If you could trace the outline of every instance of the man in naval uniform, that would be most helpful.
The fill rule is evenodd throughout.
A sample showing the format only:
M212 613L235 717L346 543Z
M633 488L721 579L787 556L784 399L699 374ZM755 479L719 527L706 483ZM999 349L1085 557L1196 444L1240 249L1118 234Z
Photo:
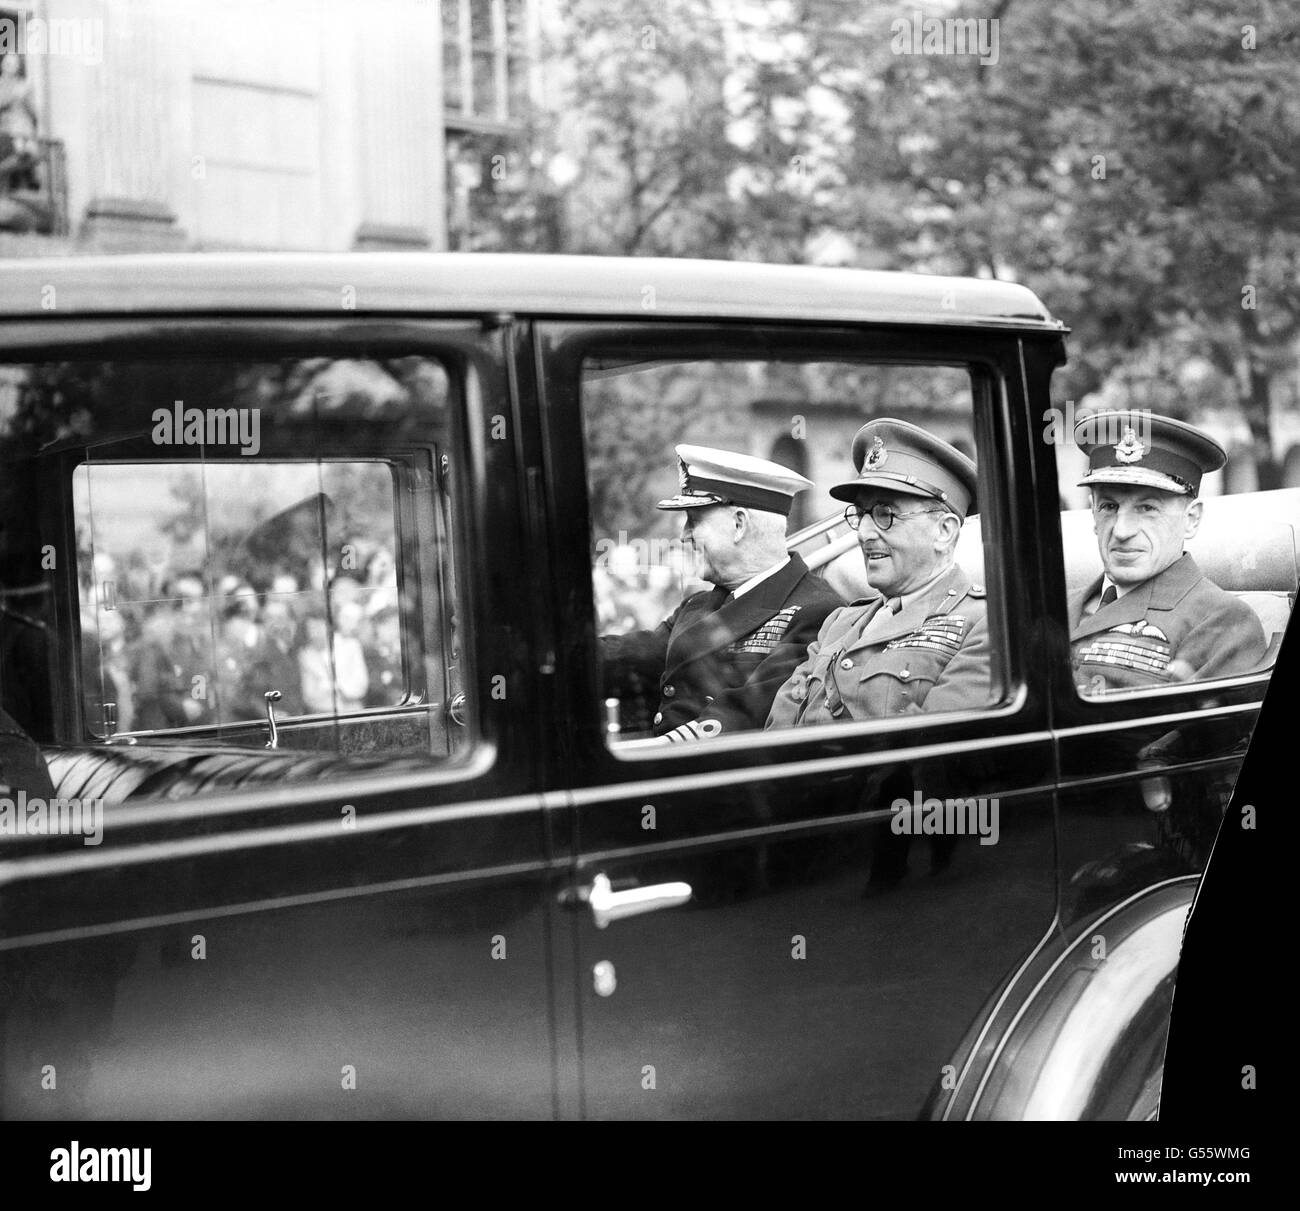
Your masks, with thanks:
M857 530L868 582L875 594L830 614L803 660L777 694L768 721L768 728L889 717L918 712L977 708L989 705L991 652L984 588L973 584L955 562L956 545L965 517L975 510L976 466L956 449L909 422L884 418L866 424L856 434L852 449L857 478L831 488L833 497L849 502L845 520Z
M1109 411L1082 418L1076 426L1075 441L1089 458L1089 470L1078 483L1091 489L1091 505L1104 574L1072 597L1068 605L1075 682L1083 694L1228 676L1252 671L1262 663L1267 645L1262 627L1253 609L1207 579L1183 547L1199 528L1204 504L1197 498L1203 474L1223 467L1227 454L1213 438L1184 422L1151 414Z
M640 686L657 687L654 734L670 743L763 727L775 693L801 658L827 615L843 603L837 594L809 571L799 555L786 552L786 529L795 494L812 486L805 477L767 460L694 445L678 445L680 493L657 504L658 509L683 511L683 543L694 548L699 575L716 587L690 596L654 630L601 638L605 693L628 695Z

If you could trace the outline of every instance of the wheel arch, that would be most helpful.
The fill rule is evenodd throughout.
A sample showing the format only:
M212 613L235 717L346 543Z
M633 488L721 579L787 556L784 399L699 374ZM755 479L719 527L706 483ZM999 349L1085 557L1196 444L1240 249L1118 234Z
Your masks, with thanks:
M1182 936L1199 878L1191 876L1171 879L1139 891L1104 912L1066 930L1057 926L987 1002L932 1090L921 1116L933 1119L1123 1120L1157 1118L1165 1051Z

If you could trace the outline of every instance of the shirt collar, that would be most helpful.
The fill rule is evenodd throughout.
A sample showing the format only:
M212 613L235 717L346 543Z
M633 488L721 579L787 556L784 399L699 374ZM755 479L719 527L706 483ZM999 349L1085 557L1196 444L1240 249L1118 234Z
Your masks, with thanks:
M886 603L896 613L900 612L918 598L922 596L951 571L953 565L949 564L943 568L928 581L898 598L889 598ZM895 608L894 602L898 603Z
M791 562L789 554L783 561L754 576L735 588L731 590L732 598L737 599L763 581L779 572Z

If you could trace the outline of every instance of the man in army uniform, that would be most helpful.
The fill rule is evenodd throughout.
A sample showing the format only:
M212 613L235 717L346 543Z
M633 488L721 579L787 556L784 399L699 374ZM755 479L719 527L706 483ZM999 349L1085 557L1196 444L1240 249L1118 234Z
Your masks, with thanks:
M831 488L832 497L850 502L845 518L857 531L869 585L879 595L854 602L829 616L805 658L777 694L768 721L768 728L889 717L924 711L955 710L986 706L990 696L990 646L984 587L972 584L955 561L956 544L965 517L974 511L976 484L975 464L951 446L908 422L884 418L863 425L853 441L853 459L858 478Z
M716 587L693 595L655 629L601 639L605 693L626 695L640 685L657 685L658 707L653 719L654 734L668 743L763 727L774 695L796 665L827 615L843 603L830 587L810 573L800 556L786 552L786 527L795 494L812 486L805 477L767 460L694 445L677 445L680 482L679 495L658 502L658 509L684 511L683 542L693 547L701 577Z
M1078 483L1091 489L1091 504L1104 574L1071 598L1069 612L1074 680L1083 694L1248 673L1262 664L1267 642L1254 610L1206 578L1183 546L1199 528L1204 504L1197 498L1203 474L1223 467L1227 454L1212 437L1183 422L1157 415L1108 410L1080 419L1074 437L1089 460L1089 470Z

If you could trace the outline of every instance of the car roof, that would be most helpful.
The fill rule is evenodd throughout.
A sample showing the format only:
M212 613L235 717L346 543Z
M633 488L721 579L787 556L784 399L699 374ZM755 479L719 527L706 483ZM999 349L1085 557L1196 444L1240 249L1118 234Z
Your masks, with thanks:
M590 257L476 253L375 252L371 253L194 253L0 260L0 316L50 320L68 316L187 315L257 313L513 314L517 315L904 323L1065 330L1028 288L1009 282L866 270L677 259Z

